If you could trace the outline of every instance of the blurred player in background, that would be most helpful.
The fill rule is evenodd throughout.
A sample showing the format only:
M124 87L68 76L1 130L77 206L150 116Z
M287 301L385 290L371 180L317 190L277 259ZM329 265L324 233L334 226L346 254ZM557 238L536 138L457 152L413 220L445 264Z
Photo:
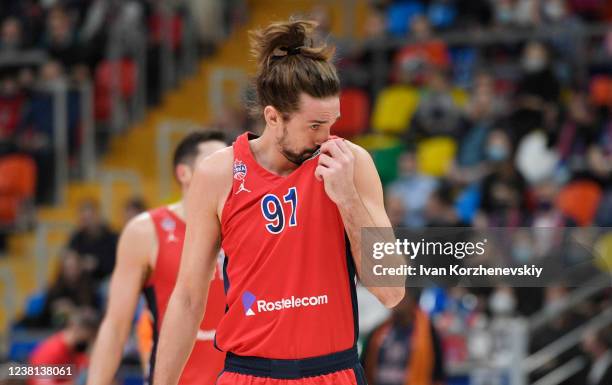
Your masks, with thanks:
M355 273L361 273L361 228L366 227L391 227L384 208L381 183L372 159L365 150L340 138L330 137L330 129L340 114L340 83L332 60L333 48L313 44L314 23L306 21L277 22L252 33L252 47L259 66L256 79L258 106L267 125L261 137L248 133L241 135L232 147L218 152L198 165L186 199L187 229L181 267L162 330L154 379L157 384L176 385L196 335L208 289L208 280L213 276L220 245L225 252L224 275L228 308L217 329L216 346L227 353L224 371L217 381L218 385L233 384L293 384L365 384L365 378L357 357L356 341L358 336ZM404 287L368 287L385 306L394 307L403 297Z
M119 241L116 266L112 276L108 306L93 352L87 383L91 385L111 385L121 359L123 347L129 335L139 295L144 292L153 320L153 345L150 363L154 363L158 336L169 299L177 277L185 231L185 210L182 200L174 204L160 207L138 215L127 224ZM212 343L216 326L224 311L223 284L219 269L210 283L206 314L197 332L197 342L180 380L180 384L213 384L223 365L224 354L214 348ZM174 153L174 170L184 195L190 185L194 174L194 166L198 161L227 146L224 135L219 132L194 132L181 141Z
M29 364L34 365L73 365L71 375L66 377L58 376L50 378L33 376L28 379L27 385L50 385L71 384L73 379L78 377L82 370L86 368L88 359L86 352L94 339L100 323L100 318L96 311L90 308L81 308L72 312L67 324L65 328L52 335L41 343L32 353L29 359Z

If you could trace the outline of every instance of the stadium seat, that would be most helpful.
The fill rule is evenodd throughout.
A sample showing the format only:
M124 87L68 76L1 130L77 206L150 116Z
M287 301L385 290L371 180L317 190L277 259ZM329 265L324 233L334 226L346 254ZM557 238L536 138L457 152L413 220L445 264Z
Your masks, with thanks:
M13 224L17 219L24 204L33 198L35 189L36 179L36 167L34 162L30 157L23 155L11 155L0 158L0 175L3 175L0 179L0 223L7 225Z
M589 180L579 180L567 184L560 192L556 201L557 206L562 213L576 222L579 226L587 226L592 224L602 196L602 191L598 184Z
M382 184L386 185L396 179L398 175L398 164L399 158L405 148L400 142L395 145L373 151L372 156L375 164L380 176Z
M349 138L361 134L367 129L369 120L369 112L370 106L368 97L366 93L359 89L344 89L340 95L341 113L341 117L332 127L333 133L339 136Z
M389 33L397 37L405 37L407 34L410 27L411 19L415 16L425 13L425 8L420 2L414 1L408 1L404 2L399 2L391 4L388 9L387 17Z
M594 245L595 255L597 260L597 264L600 269L604 271L612 273L612 231L609 231L598 238Z
M398 170L398 161L399 157L404 150L404 146L398 138L377 134L371 134L355 138L354 142L369 151L372 157L381 179L382 184L385 185L391 182L397 178Z
M390 134L400 134L404 132L408 129L410 121L418 105L420 96L416 88L400 85L385 88L377 98L372 117L372 126L375 132Z
M612 106L612 78L605 76L597 76L592 79L590 86L590 91L591 101L595 104L599 106Z
M445 176L454 159L457 149L457 144L453 138L441 136L425 139L417 144L417 161L419 165L419 171L424 174L438 177Z
M466 223L472 223L473 220L480 207L481 203L481 198L480 187L477 183L473 183L462 190L459 195L455 204L455 208L458 215L461 220Z
M454 5L451 2L441 1L431 3L429 7L427 12L431 25L437 29L450 27L454 22L456 18L457 11Z

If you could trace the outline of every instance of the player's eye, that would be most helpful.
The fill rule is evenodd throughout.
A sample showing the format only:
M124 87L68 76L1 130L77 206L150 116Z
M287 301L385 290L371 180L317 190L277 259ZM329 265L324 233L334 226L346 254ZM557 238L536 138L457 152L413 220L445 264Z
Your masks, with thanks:
M314 130L317 130L320 126L320 124L313 124L309 126L311 127L310 128Z

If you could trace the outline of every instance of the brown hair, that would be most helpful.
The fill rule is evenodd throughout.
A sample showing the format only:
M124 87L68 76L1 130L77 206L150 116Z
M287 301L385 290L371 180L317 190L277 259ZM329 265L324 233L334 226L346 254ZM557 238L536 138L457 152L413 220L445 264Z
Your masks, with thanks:
M322 44L316 44L313 40L313 32L317 25L315 21L297 20L291 20L287 22L275 22L262 29L258 29L250 32L251 52L257 63L257 71L254 81L254 86L256 93L256 102L252 107L252 112L257 115L261 114L263 108L268 105L272 105L283 114L289 114L299 109L299 97L302 92L317 98L321 98L338 95L340 91L340 82L334 65L331 61L336 48Z

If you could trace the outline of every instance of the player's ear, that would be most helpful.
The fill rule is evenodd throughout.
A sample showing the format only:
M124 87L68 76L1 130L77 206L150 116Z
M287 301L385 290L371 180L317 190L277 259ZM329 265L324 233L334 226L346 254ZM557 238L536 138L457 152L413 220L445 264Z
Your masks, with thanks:
M276 108L270 105L269 105L264 108L264 117L267 125L270 126L275 127L281 124L282 118L282 117L280 113Z
M190 182L192 171L187 165L183 164L178 164L175 169L175 174L178 181L181 185L183 185Z

